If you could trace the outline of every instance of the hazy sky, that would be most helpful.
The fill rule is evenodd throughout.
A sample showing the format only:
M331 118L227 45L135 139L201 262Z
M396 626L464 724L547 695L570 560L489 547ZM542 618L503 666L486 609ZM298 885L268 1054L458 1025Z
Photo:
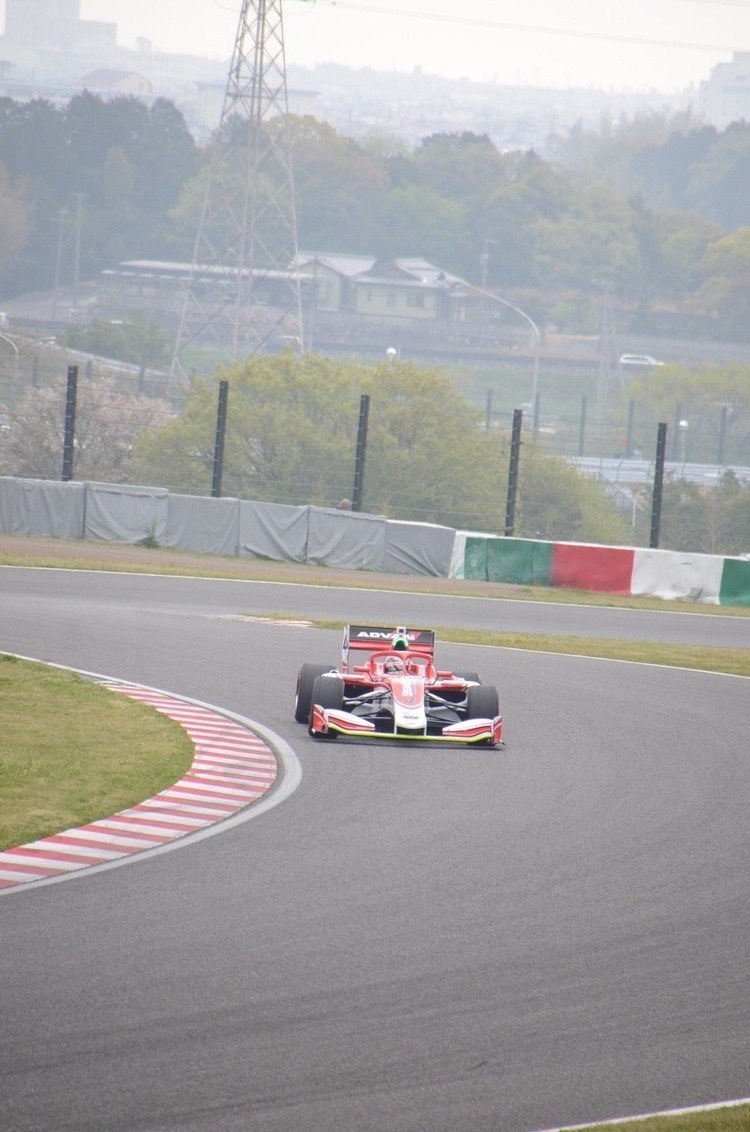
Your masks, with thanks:
M677 91L708 77L712 67L738 50L750 51L750 0L460 0L286 0L283 8L287 64L332 61L354 66L408 70L420 65L424 70L454 78L466 75L472 79L554 86L584 85L643 90ZM116 21L121 44L133 45L137 35L146 36L160 49L227 58L232 54L241 0L80 0L83 18Z

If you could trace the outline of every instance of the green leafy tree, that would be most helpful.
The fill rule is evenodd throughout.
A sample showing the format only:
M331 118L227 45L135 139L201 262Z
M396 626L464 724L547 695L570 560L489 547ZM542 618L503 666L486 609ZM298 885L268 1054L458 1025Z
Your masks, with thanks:
M288 354L251 358L216 375L230 381L223 486L226 495L297 504L334 505L351 495L360 395L371 395L364 493L364 510L396 518L442 523L456 528L495 531L503 529L508 480L508 442L479 428L478 413L461 398L441 372L411 365L354 366L319 357ZM558 458L534 449L533 459L525 456L520 498L520 534L605 541L622 536L623 527L601 487ZM205 495L210 487L217 402L215 382L192 380L182 413L159 429L140 435L133 472L142 482L159 483L175 491Z
M476 414L438 373L409 366L354 366L311 355L299 357L288 352L277 356L257 357L218 373L229 381L229 407L225 452L224 493L283 502L334 505L351 495L360 395L369 392L371 399L366 475L365 502L367 510L423 520L489 522L496 516L493 505L487 503L494 465L483 436L476 427ZM182 415L157 432L141 438L135 466L140 477L188 493L205 493L210 484L217 392L214 383L193 380ZM500 475L495 454L494 475Z
M581 475L575 467L559 456L532 444L524 444L521 458L516 536L565 541L585 541L604 544L632 543L633 533L596 479Z
M744 338L750 333L750 227L744 227L708 245L701 262L703 281L688 305L694 310L713 315L723 331Z
M167 364L171 358L173 343L172 337L156 324L149 322L144 318L135 318L130 322L95 321L86 327L72 326L67 329L64 342L72 348L103 357L149 367L157 367Z
M30 226L29 206L24 188L12 184L4 168L0 164L0 281L6 276L17 263L27 240Z
M750 124L746 122L737 122L730 125L724 133L715 140L702 161L694 163L690 171L690 181L687 192L688 198L697 211L726 228L733 229L750 225L750 201L748 197L747 186L750 179Z
M648 377L632 381L627 392L636 404L641 428L648 422L652 426L663 420L673 431L676 413L687 422L687 455L689 460L713 463L717 458L722 429L724 433L725 458L744 464L750 462L750 367L739 362L719 365L702 365L694 368L682 365L671 365L650 369ZM673 434L670 439L670 448L676 456Z
M536 276L554 285L565 287L577 286L593 289L604 280L614 283L619 290L627 290L639 276L639 242L634 231L632 208L626 200L613 191L602 186L594 186L580 195L577 204L558 220L539 219L533 224Z
M662 545L687 552L734 555L748 554L750 550L750 485L740 482L733 472L726 471L716 486L705 487L681 478L670 477L665 481L662 504L661 537Z
M338 251L381 253L374 218L386 194L388 179L382 161L377 158L374 151L336 133L333 128L310 117L292 118L292 139L294 150L294 170L299 240L302 247Z

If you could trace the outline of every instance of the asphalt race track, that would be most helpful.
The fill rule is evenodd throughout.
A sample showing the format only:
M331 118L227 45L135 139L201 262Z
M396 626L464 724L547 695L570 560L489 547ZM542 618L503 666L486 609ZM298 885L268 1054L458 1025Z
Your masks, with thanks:
M563 620L583 633L750 645L749 620L391 595L324 589L3 568L0 572L0 649L144 683L207 701L258 720L294 745L304 772L298 789L280 806L216 836L114 869L0 895L0 1126L5 1130L259 1132L520 1132L749 1095L750 842L749 681L696 672L456 645L439 647L442 660L499 684L506 720L507 752L314 743L292 719L293 680L300 661L336 661L341 634L248 621L239 614L268 609L368 620L507 627L512 620L549 632Z

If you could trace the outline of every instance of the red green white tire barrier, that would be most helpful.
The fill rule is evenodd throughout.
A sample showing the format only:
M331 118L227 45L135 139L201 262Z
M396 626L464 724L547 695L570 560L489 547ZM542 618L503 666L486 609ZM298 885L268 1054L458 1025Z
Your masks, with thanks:
M491 536L458 531L455 537L450 577L514 584L573 588L626 595L648 595L662 598L725 605L750 605L750 558L736 558L654 549L618 547Z

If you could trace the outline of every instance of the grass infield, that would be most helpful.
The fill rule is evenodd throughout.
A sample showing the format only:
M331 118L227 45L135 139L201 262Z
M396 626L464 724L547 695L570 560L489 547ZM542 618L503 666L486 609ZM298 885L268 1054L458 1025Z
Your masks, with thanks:
M174 721L147 707L75 674L0 654L0 820L0 850L11 847L110 815L155 794L182 777L192 764L194 745L183 728Z

